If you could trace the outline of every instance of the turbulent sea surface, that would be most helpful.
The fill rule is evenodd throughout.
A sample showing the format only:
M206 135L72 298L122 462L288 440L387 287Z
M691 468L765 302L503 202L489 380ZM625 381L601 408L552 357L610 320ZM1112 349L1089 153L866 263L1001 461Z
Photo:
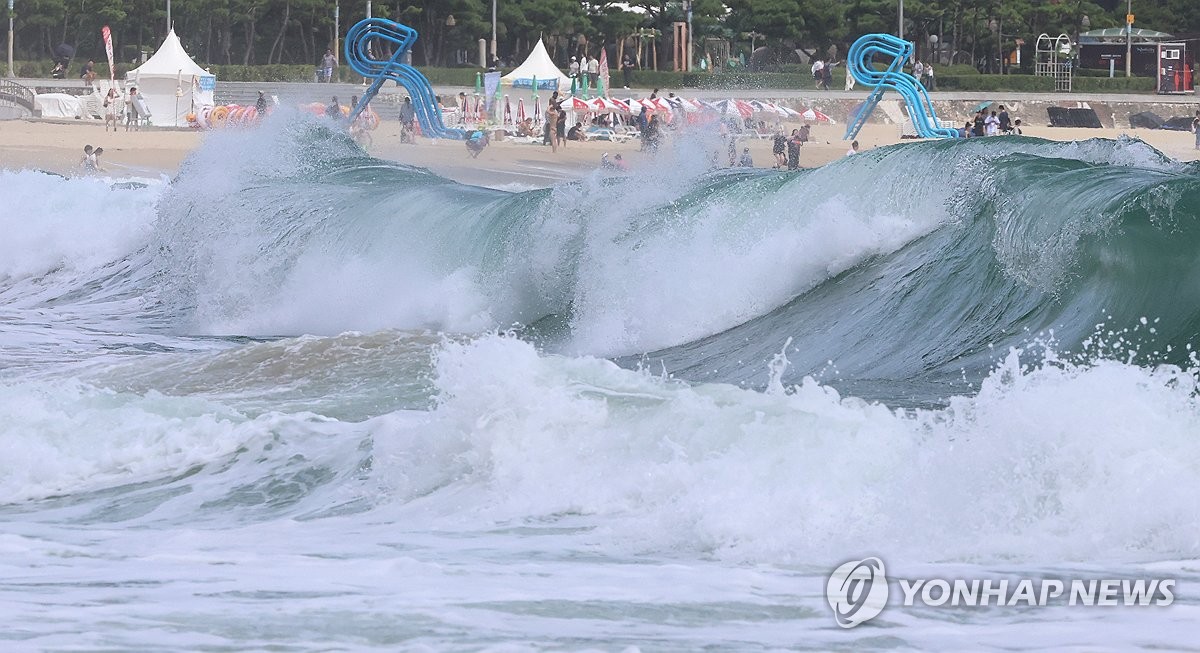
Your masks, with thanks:
M461 185L427 172L370 158L313 122L213 135L172 180L68 179L33 171L0 173L0 648L6 651L651 650L803 649L972 650L1193 648L1200 608L1200 294L1200 166L1175 162L1136 140L1063 143L1006 138L914 143L879 149L806 172L705 171L705 155L682 147L627 178L592 177L559 188L515 193ZM879 556L898 578L1175 578L1175 603L1167 607L903 607L894 601L879 617L851 631L837 626L824 594L831 569L864 556Z

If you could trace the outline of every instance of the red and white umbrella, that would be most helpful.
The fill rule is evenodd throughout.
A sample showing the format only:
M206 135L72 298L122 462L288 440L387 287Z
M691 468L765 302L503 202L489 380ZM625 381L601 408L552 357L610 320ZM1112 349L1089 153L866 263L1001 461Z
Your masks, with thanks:
M592 111L599 113L629 113L629 108L626 104L601 97L589 101L588 103Z
M831 124L836 124L836 121L820 111L813 108L809 108L799 115L805 120L812 122L823 122Z
M593 110L587 102L577 97L570 97L560 101L560 108L565 111L571 111L581 113L585 113Z

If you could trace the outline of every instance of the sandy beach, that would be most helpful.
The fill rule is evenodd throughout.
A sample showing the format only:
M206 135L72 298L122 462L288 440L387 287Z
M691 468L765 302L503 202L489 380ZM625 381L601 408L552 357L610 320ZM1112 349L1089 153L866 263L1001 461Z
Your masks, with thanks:
M380 158L426 167L439 174L467 183L504 188L543 187L581 177L597 167L603 153L620 154L634 167L651 155L640 151L638 142L573 142L556 153L546 146L514 141L495 141L476 159L470 159L460 142L420 140L414 145L400 143L398 122L386 121L373 133L369 153ZM103 123L26 120L0 121L0 169L39 169L65 174L77 174L84 144L105 148L104 162L113 176L173 175L187 155L204 141L205 132L160 130L106 132ZM1200 151L1194 150L1194 135L1184 132L1151 130L1055 128L1028 125L1024 135L1062 141L1129 136L1141 139L1169 156L1184 161L1200 159ZM801 164L805 168L823 165L846 155L848 143L842 140L844 125L813 124L811 141L802 149ZM858 137L862 151L901 142L897 125L867 124ZM756 167L773 166L770 139L745 139L738 147L750 147ZM789 129L800 125L788 124Z

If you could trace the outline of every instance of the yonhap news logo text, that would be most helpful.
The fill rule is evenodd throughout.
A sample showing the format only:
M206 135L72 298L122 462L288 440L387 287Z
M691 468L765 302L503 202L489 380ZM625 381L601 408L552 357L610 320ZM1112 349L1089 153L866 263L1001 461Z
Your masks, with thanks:
M888 580L884 562L877 556L845 562L832 572L827 582L826 597L834 613L836 623L842 628L853 628L879 615L888 605L889 596L896 597L893 606L960 607L1131 606L1169 606L1174 602L1176 585L1175 579L1088 578L1084 579L1028 578L933 578ZM893 583L900 593L892 592L889 583Z

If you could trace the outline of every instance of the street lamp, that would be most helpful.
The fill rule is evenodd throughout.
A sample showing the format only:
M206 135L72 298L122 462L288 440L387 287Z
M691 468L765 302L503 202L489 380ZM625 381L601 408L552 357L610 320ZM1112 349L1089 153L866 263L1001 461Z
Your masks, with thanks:
M765 35L752 30L751 32L747 33L746 36L751 39L751 51L752 55L756 49L755 45L758 38L765 38Z
M932 53L933 61L940 65L940 61L938 59L937 45L940 38L935 34L931 34L928 39Z
M9 29L8 34L8 46L7 50L8 58L8 69L7 76L10 78L15 78L14 65L14 0L8 0Z
M492 26L491 53L492 61L497 60L497 0L492 0Z
M1126 68L1126 78L1131 77L1131 50L1133 17L1131 6L1131 0L1127 0L1126 33L1127 31L1127 48L1125 60Z
M899 0L898 7L898 37L903 40L904 37L904 0Z

